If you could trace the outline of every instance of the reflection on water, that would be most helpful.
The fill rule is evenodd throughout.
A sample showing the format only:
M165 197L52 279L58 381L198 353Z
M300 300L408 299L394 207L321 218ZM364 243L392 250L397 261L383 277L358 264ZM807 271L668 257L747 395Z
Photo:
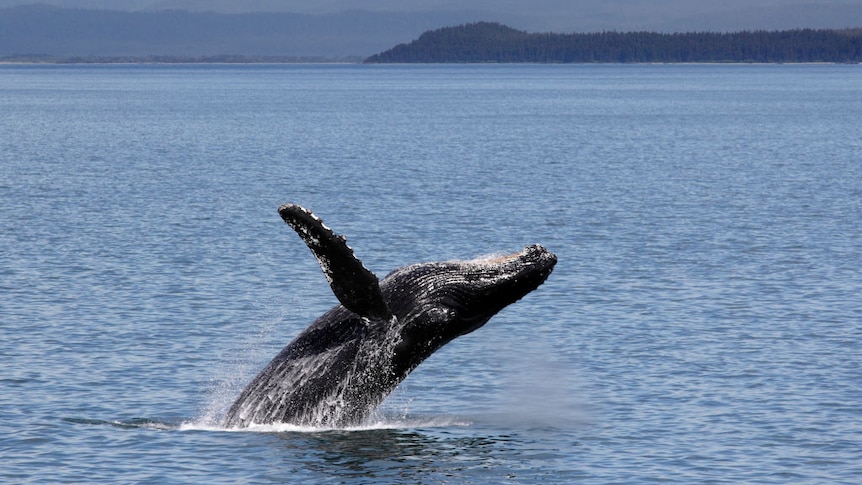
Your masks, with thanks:
M390 483L440 483L478 480L482 482L537 483L547 478L564 481L584 476L581 471L572 469L572 457L564 450L579 446L577 436L569 430L551 427L526 428L520 429L516 426L503 427L479 423L466 426L448 426L421 428L390 428L355 430L334 430L315 433L284 432L276 434L283 442L285 465L303 463L305 471L319 477L337 477Z
M284 440L284 447L289 453L287 460L295 462L297 454L312 454L316 459L304 460L309 469L323 476L339 475L343 477L398 480L409 479L414 482L439 483L443 477L462 476L471 469L489 467L495 460L495 450L506 441L506 437L497 437L458 435L449 430L370 429L357 431L330 431L312 434L300 433L282 433L278 435Z

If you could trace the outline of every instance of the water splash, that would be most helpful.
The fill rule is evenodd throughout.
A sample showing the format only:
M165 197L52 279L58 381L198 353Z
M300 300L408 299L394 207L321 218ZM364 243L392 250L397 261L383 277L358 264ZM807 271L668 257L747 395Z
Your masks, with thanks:
M228 427L224 425L224 418L229 407L240 391L250 372L251 366L246 359L237 359L222 371L222 378L214 380L208 395L208 400L197 417L181 423L174 428L183 431L201 431L275 433L317 433L333 431L357 431L426 428L466 427L472 425L472 421L461 416L429 415L412 415L408 412L413 399L397 401L397 397L391 395L387 405L378 408L378 403L374 403L368 417L359 424L348 426L337 426L337 414L344 408L324 408L317 410L315 415L301 425L288 423L252 424L247 427ZM392 356L395 347L400 341L399 326L393 320L388 327L386 345L374 347L370 345L364 350L370 359L381 365L386 364ZM349 386L351 380L368 379L369 367L359 368L354 367L342 385L330 396L330 401L344 400L343 393ZM267 326L271 330L261 332L255 340L260 340L269 335L275 322Z
M583 382L574 366L561 357L563 352L555 348L549 340L540 338L530 340L522 339L517 349L511 347L502 352L506 356L501 361L504 378L501 384L502 397L499 408L483 417L483 420L496 421L518 426L535 427L566 428L591 422L595 419L583 397L585 392Z
M348 431L391 430L404 429L427 428L467 427L472 425L472 421L457 416L379 416L354 426L341 427L298 425L286 423L258 424L253 424L243 428L235 427L230 428L208 422L198 420L181 423L177 428L181 431L210 431L233 432L268 433L318 433L334 431Z
M271 340L277 329L283 326L288 319L301 305L296 300L284 305L279 298L273 295L263 304L270 315L257 324L258 330L247 335L237 349L232 349L230 357L223 360L223 364L215 369L205 393L206 399L199 409L196 418L192 421L203 427L219 428L222 421L230 406L244 387L261 368L261 364L273 351L273 346L264 343Z
M334 427L342 428L366 420L400 380L395 374L394 366L395 348L401 341L401 333L404 323L393 316L387 323L364 319L362 323L369 333L378 335L373 338L361 338L355 348L336 346L326 351L290 359L277 358L245 388L236 404L228 411L225 422L232 426L242 426L268 424L274 421L288 421L296 425L327 428ZM316 392L322 381L332 385L324 396L315 396L313 401L307 400L307 394ZM292 402L308 402L305 407L295 407ZM344 367L345 352L348 352L349 365Z
M395 347L400 343L403 324L393 317L386 325L365 320L366 325L384 333L383 338L364 341L358 351L356 360L348 371L341 377L342 381L316 408L303 415L293 423L250 423L248 431L265 432L317 432L336 429L347 430L390 429L422 427L433 427L470 424L466 420L449 417L408 417L409 401L394 413L377 409L381 402L377 399L361 399L363 395L374 396L380 393L369 392L369 388L383 385L379 381L388 377L379 369L391 367ZM259 332L248 337L237 357L225 362L216 372L206 393L206 399L195 418L181 424L180 428L186 430L235 430L225 425L225 420L231 405L258 370L257 365L271 350L262 345L284 321L288 311L284 310L266 321ZM291 369L279 383L279 387L289 389L317 376L328 373L337 360L335 355L329 356L318 354L306 359L293 360ZM355 425L343 425L355 421L356 409L346 406L351 403L364 402L360 413L366 417ZM254 413L254 406L263 404L250 400L243 412ZM278 394L278 389L269 391Z

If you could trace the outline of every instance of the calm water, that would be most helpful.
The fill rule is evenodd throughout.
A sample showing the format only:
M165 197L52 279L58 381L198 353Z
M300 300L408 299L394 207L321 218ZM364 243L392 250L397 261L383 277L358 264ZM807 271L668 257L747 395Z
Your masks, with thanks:
M859 66L222 66L0 67L0 482L204 483L857 483L862 480L862 77ZM560 263L545 285L474 333L451 343L419 367L387 401L373 423L354 430L308 430L278 427L249 433L218 429L218 419L251 376L315 317L336 303L311 254L275 212L284 201L306 204L347 237L361 259L380 276L405 263L511 252L538 242L557 253Z

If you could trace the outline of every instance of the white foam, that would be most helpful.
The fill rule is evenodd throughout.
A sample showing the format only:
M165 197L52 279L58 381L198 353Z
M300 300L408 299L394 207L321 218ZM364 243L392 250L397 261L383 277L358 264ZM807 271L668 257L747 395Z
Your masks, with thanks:
M260 424L252 424L244 428L227 428L213 422L204 420L181 423L178 429L182 431L209 431L232 432L283 433L316 433L332 431L359 431L397 429L431 428L464 427L469 426L473 423L460 417L448 416L418 416L416 417L406 417L373 419L359 425L341 428L301 426L286 423Z

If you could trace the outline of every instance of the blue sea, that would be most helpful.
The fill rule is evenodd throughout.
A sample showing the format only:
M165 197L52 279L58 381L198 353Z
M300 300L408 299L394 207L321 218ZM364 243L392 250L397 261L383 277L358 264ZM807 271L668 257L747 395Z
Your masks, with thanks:
M273 483L404 484L861 483L862 474L862 67L854 65L461 65L447 66L323 65L153 65L65 66L0 65L0 483ZM514 252L538 242L557 254L560 262L545 284L474 332L449 343L412 373L367 423L352 429L311 429L280 425L247 431L223 430L219 421L245 384L295 335L337 302L311 253L275 210L288 201L309 207L348 242L367 267L381 276L405 264Z

